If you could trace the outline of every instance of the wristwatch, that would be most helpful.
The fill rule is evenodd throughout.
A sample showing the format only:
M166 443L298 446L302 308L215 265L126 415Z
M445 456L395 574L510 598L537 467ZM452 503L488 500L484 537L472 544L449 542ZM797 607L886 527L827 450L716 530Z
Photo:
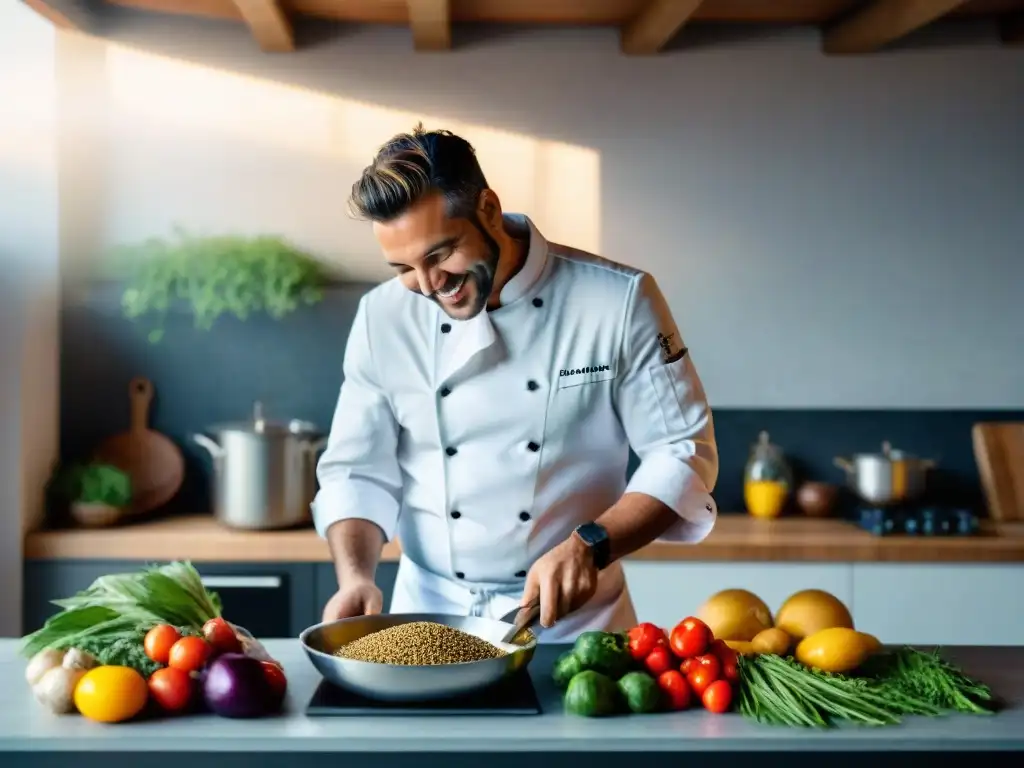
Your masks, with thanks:
M595 565L599 570L604 569L609 564L610 556L610 540L606 529L598 523L592 522L577 526L574 530L575 535L591 550Z

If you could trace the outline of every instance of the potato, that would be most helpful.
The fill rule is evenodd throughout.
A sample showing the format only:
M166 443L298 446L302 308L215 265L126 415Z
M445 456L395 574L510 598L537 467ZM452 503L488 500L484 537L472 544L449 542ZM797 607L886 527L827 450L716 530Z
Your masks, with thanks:
M756 653L784 656L788 653L792 644L792 638L783 630L777 627L773 627L760 632L751 640L751 645Z

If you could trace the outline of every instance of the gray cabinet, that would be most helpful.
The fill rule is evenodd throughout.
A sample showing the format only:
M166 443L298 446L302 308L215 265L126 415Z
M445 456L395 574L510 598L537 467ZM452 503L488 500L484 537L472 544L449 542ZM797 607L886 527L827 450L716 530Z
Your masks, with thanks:
M338 585L333 566L329 564L317 564L316 569L316 621L319 621L322 615L322 608L338 589ZM375 580L383 595L384 611L388 610L391 600L398 566L397 562L383 562L378 565Z
M225 618L246 628L258 637L293 637L316 620L319 614L315 588L315 564L295 563L194 563L208 588L221 596ZM86 588L97 578L105 574L136 571L148 564L142 561L108 560L27 560L24 569L24 599L23 612L24 632L31 632L43 625L46 619L58 610L50 601L71 595Z
M207 588L221 596L225 617L261 638L295 637L304 629L320 621L323 607L337 588L333 567L325 563L236 563L194 562ZM144 561L124 560L25 560L24 572L23 633L33 632L58 610L50 601L67 597L87 588L95 579L106 574L136 571L148 564ZM384 594L385 610L390 603L397 567L397 563L381 563L377 572L377 582Z

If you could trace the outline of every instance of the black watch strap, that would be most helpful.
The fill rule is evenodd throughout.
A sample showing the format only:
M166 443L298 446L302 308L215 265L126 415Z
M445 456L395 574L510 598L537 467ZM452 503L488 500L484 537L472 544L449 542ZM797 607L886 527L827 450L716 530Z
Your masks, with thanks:
M604 569L609 564L611 551L611 543L606 529L599 524L591 522L580 525L575 529L575 533L591 550L595 565L599 570Z

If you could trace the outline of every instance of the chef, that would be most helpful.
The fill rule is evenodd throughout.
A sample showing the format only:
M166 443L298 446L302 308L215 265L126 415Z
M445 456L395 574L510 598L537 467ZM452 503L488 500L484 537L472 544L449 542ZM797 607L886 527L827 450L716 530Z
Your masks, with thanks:
M713 529L718 510L711 496L718 465L711 412L691 356L654 278L640 270L548 241L527 216L503 212L499 198L488 185L471 145L458 135L419 128L387 142L353 186L349 207L368 222L395 277L369 291L360 301L345 348L342 383L328 442L317 469L320 488L312 506L316 528L329 544L340 588L323 609L324 621L382 611L382 593L373 580L384 542L397 538L402 550L390 611L443 613L497 618L539 597L541 642L562 642L587 629L622 630L637 622L620 560L656 539L697 544ZM630 447L641 460L627 483Z

